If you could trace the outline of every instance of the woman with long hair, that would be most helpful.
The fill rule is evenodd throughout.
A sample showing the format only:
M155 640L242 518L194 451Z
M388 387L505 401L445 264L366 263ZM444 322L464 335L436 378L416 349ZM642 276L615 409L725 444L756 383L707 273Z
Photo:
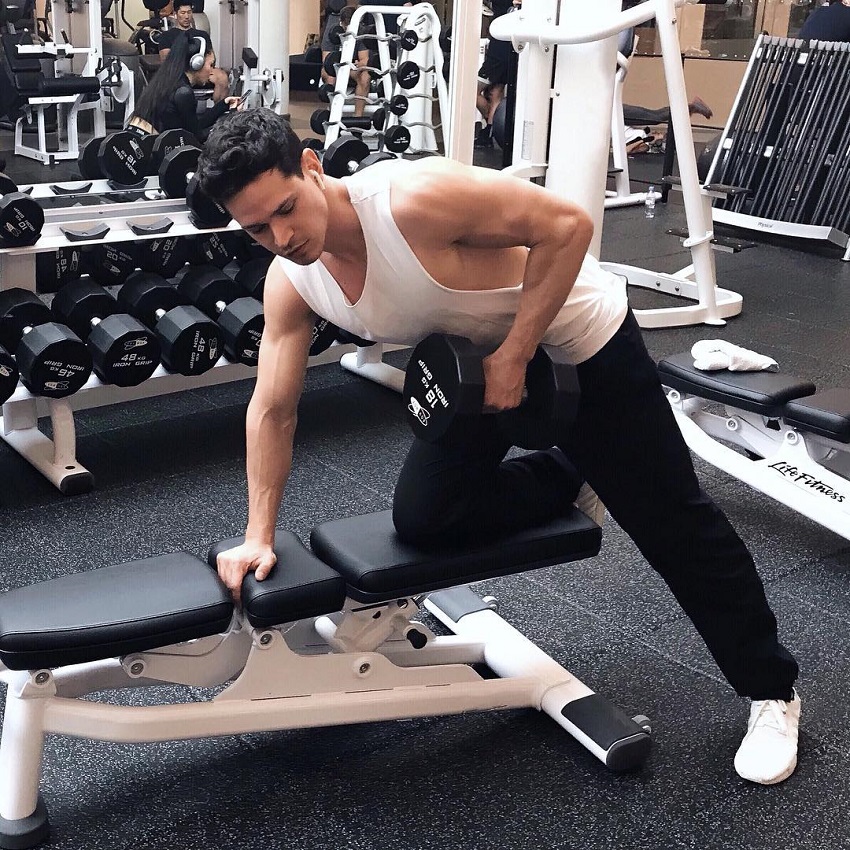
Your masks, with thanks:
M183 129L203 140L217 119L229 109L238 106L238 97L228 97L198 114L194 89L208 84L215 65L215 55L206 34L190 29L186 34L176 38L166 58L138 99L134 112L128 120L128 124L159 133L171 129Z

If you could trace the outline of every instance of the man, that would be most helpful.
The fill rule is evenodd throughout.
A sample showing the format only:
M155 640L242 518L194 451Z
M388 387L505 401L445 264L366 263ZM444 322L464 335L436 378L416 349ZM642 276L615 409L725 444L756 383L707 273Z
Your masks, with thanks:
M829 4L814 10L804 23L797 37L804 40L816 40L838 42L845 42L850 41L850 0L830 0Z
M576 421L554 448L503 462L507 450L486 414L434 444L415 441L402 470L395 494L394 519L400 537L417 544L495 534L542 523L570 509L580 483L576 467L670 587L736 691L753 699L748 730L734 763L744 778L767 784L784 780L795 768L800 701L794 691L797 663L777 639L776 623L750 555L722 513L699 488L691 460L627 302L624 285L585 253L593 230L585 211L530 182L436 157L379 163L343 180L327 178L314 151L304 149L286 121L269 111L256 109L234 116L212 131L197 169L201 188L220 202L259 243L276 254L265 284L265 328L255 388L247 413L248 522L244 544L218 556L218 574L236 597L249 570L262 581L275 564L272 543L283 491L291 469L293 438L315 314L363 338L413 344L432 331L460 334L496 349L484 360L486 409L498 412L520 404L527 363L541 341L561 346L576 365L582 396Z
M193 6L192 0L174 0L174 17L175 25L157 35L156 42L159 48L159 55L162 61L167 57L175 40L181 33L205 39L207 45L211 45L212 41L209 33L194 27ZM212 99L216 104L229 95L229 77L222 69L213 68L209 78L214 87Z
M353 86L354 102L354 117L360 117L364 115L371 84L371 78L368 70L364 69L370 65L370 52L368 44L360 38L356 38L353 54L354 65L349 72L349 86ZM350 26L356 7L351 5L344 7L337 18L338 24L347 30ZM336 86L336 76L328 74L323 65L321 73L324 81L331 86ZM357 70L361 67L365 70Z

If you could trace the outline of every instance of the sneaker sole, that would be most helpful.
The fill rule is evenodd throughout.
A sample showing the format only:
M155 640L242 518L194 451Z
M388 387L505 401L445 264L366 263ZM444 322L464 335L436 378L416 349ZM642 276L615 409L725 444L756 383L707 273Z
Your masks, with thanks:
M776 777L766 780L755 779L738 774L743 779L756 784L767 785L773 785L781 783L790 777L796 769L797 763L797 758L796 755L786 770L786 771Z

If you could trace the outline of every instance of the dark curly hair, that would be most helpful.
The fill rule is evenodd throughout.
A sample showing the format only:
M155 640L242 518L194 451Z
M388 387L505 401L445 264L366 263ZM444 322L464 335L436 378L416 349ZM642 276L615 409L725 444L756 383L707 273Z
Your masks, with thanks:
M256 108L223 116L214 126L205 144L199 163L197 173L200 189L219 203L225 203L261 175L276 168L285 176L302 177L301 160L302 144L286 120L269 109Z

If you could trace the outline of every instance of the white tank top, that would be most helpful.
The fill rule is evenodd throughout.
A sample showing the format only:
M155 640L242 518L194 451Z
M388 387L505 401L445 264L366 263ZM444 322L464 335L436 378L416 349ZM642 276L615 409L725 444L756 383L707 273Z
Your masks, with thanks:
M414 345L431 332L449 333L467 337L477 344L498 347L510 330L518 308L522 285L491 290L460 291L443 287L423 267L394 222L390 205L391 183L404 180L409 161L384 161L343 179L364 234L367 253L367 272L362 296L352 305L320 259L305 267L278 256L285 274L314 313L361 337L374 341ZM573 364L583 362L602 348L618 329L627 312L626 284L616 276L601 269L597 260L588 254L567 301L552 322L542 341L564 348Z

